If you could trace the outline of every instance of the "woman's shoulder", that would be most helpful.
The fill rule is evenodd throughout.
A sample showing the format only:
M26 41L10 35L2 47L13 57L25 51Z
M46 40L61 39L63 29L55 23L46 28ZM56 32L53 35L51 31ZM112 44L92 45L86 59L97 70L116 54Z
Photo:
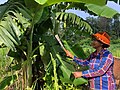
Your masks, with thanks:
M112 57L112 53L107 49L106 48L103 52L103 56L106 56L111 55Z

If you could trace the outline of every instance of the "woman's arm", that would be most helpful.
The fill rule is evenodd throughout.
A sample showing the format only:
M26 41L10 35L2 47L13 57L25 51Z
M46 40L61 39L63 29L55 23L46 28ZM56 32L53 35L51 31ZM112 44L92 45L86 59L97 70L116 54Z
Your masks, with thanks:
M87 66L89 63L89 59L85 59L85 60L78 58L75 56L74 55L73 61L80 65L85 66Z
M105 73L113 63L113 58L112 54L108 53L110 54L104 54L101 61L100 65L96 68L95 69L91 69L84 71L82 71L82 76L84 77L88 77L86 78L91 77L93 77L100 76L104 74L105 74Z
M81 65L85 66L89 64L89 60L88 59L84 60L76 57L77 56L72 55L72 53L67 50L63 50L65 51L67 56L73 59L73 61L80 65Z

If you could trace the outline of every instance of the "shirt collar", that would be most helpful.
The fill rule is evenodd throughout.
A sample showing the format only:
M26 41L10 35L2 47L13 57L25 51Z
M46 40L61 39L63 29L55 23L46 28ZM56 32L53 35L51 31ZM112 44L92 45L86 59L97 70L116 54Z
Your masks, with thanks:
M94 58L98 55L102 56L107 49L105 48L103 49L97 54L97 52L96 51L92 53L92 56L90 57Z

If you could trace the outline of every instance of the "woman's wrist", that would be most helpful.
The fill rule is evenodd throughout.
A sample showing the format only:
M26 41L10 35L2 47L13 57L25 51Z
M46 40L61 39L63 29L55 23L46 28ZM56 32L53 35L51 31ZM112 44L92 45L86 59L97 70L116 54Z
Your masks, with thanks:
M74 78L78 78L82 76L82 72L73 72L73 75L76 77Z

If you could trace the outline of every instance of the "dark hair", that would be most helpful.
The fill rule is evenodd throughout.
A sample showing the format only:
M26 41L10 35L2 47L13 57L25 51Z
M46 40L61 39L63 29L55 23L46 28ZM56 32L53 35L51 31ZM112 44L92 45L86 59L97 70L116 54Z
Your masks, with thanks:
M99 40L96 40L99 42L103 44L102 47L103 48L108 48L110 46L106 44L105 44Z
M110 46L106 44L103 44L102 47L104 48L108 48Z

